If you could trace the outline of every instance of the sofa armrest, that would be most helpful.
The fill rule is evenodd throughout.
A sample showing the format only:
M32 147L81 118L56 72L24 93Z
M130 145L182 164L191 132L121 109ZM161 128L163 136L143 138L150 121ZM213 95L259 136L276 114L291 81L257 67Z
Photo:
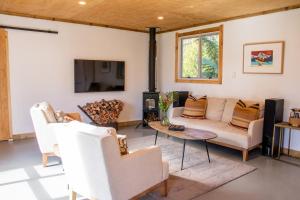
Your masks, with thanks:
M172 107L170 110L169 114L169 118L180 117L183 112L184 108L185 107Z
M263 128L263 126L264 118L260 118L262 119L255 120L250 122L248 132L248 134L251 138L251 147L259 144L262 142Z
M118 182L123 188L127 188L126 192L130 196L134 194L135 195L159 183L168 178L169 170L163 163L162 158L162 154L160 148L156 146L150 147L135 151L121 157L123 163L119 166L122 166L122 174L125 174L127 178L120 179ZM130 192L129 189L128 185L130 185Z

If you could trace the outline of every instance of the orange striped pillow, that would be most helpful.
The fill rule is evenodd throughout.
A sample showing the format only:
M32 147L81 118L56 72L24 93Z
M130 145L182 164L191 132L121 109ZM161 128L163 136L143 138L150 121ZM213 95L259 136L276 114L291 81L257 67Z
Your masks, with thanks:
M250 122L258 119L259 117L260 110L259 107L259 103L248 106L241 100L239 100L236 104L230 124L234 126L239 128L248 129L249 127Z
M201 119L205 119L205 115L207 106L207 98L208 97L204 96L198 99L191 95L189 95L185 103L184 111L183 112L181 116L184 117L188 118Z

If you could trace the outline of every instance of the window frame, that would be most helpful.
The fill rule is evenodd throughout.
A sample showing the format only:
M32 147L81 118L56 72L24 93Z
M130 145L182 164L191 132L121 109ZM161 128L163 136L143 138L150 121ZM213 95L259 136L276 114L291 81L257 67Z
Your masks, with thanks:
M223 59L223 25L219 25L221 26L198 30L189 32L180 33L176 33L175 56L175 82L190 83L197 83L218 84L222 84ZM183 78L181 77L181 73L182 51L181 53L182 49L181 42L182 44L182 38L192 38L196 36L213 34L214 33L218 33L219 35L219 52L218 73L218 78L216 79L211 79L191 78ZM199 59L199 63L200 61L202 59ZM201 53L201 48L200 51Z

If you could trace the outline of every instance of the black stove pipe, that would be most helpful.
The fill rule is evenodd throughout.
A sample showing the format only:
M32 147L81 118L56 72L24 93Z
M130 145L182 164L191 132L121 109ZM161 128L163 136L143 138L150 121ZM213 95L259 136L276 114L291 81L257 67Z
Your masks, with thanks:
M149 33L150 37L149 44L149 92L154 92L156 91L155 84L155 77L156 73L155 72L156 54L156 28L152 27L150 28L149 29Z

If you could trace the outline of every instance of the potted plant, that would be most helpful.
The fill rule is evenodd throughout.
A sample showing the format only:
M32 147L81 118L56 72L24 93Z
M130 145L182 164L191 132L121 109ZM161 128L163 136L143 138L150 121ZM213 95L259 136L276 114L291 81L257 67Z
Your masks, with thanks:
M165 93L160 93L159 99L160 117L161 124L164 126L168 126L169 125L169 121L168 117L167 112L170 106L173 102L177 100L178 96L177 92L169 92Z

